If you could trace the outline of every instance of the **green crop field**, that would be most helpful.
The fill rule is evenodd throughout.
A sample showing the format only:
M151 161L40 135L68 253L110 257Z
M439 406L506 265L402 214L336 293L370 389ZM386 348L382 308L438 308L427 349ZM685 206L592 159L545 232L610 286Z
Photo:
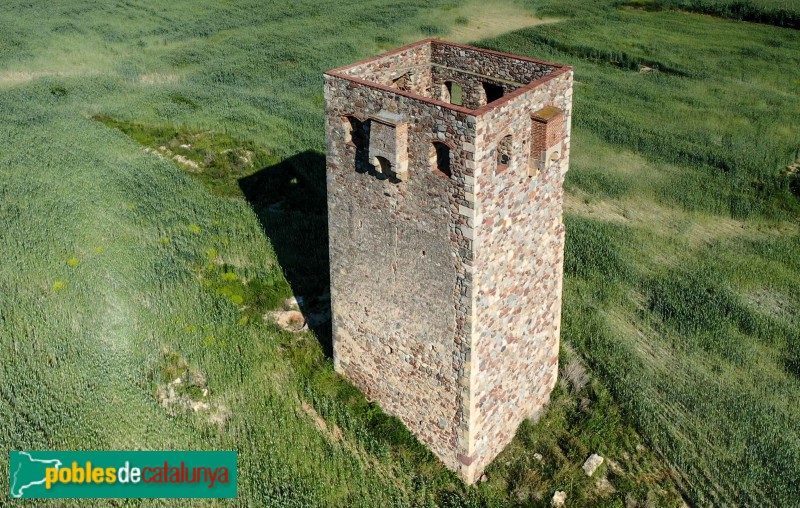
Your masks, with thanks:
M500 35L503 19L484 24L487 2L354 0L282 2L207 1L11 2L0 11L0 357L0 449L236 449L239 453L239 500L204 503L252 506L548 506L555 490L566 491L568 506L790 506L800 497L800 177L784 169L800 157L800 42L797 4L778 0L625 2L568 0L492 1L516 30ZM516 438L487 470L487 480L467 489L400 425L332 372L329 331L323 325L301 333L286 332L265 316L294 294L322 303L327 281L322 72L419 38L452 35L488 48L567 63L575 67L572 161L566 184L567 249L565 262L562 375L549 410L537 424L523 423ZM594 451L608 459L596 478L587 478L579 466ZM0 497L7 499L8 462L0 459ZM191 380L177 395L164 395L175 376ZM119 500L116 505L162 505L160 501ZM208 409L193 412L182 403L208 403ZM86 502L65 500L51 505L86 506ZM519 28L524 13L534 26Z

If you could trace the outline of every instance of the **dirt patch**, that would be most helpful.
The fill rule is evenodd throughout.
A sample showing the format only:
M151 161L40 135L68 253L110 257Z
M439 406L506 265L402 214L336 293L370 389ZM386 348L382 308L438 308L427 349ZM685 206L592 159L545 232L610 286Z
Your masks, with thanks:
M154 85L169 84L177 82L180 78L177 74L167 73L150 73L146 74L139 75L138 80L140 84L150 85Z
M323 432L328 439L337 442L342 442L343 434L340 428L334 424L333 429L329 429L327 422L321 417L314 407L305 401L301 401L301 408L315 423L319 430Z
M0 72L0 87L5 86L13 86L21 84L44 77L67 77L82 76L99 75L99 72L90 70L84 71L12 71Z
M508 32L545 24L554 23L561 20L557 18L537 18L528 10L519 5L513 4L502 4L476 3L462 9L464 13L457 19L447 36L448 40L465 43L498 36Z
M539 18L534 15L529 8L520 3L511 1L497 2L482 2L473 0L454 8L449 5L443 8L425 12L429 20L448 26L448 30L442 34L443 38L454 42L467 43L498 36L508 32L544 24L558 22L558 18ZM430 32L423 34L414 34L408 38L408 42L431 36Z
M754 308L771 316L780 319L786 319L790 321L800 321L800 317L790 303L790 299L776 292L762 288L757 289L745 294L746 301Z
M797 226L789 223L767 225L715 215L700 213L689 213L677 208L668 207L647 199L596 199L581 191L565 194L565 211L593 219L624 224L649 230L661 236L685 239L692 247L715 241L736 238L749 238L754 239L793 234L797 232Z
M0 85L4 85L11 86L27 82L36 79L47 76L55 75L55 73L50 73L42 71L34 72L12 71L0 73Z

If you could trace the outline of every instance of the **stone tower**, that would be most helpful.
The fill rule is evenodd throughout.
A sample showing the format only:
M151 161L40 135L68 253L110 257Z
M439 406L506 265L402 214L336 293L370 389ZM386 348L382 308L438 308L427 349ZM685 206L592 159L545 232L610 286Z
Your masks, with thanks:
M325 73L327 163L334 367L389 413L397 416L437 456L468 483L474 482L514 435L521 420L535 416L547 402L557 377L564 240L562 217L563 182L568 166L573 72L570 67L437 40L426 40Z

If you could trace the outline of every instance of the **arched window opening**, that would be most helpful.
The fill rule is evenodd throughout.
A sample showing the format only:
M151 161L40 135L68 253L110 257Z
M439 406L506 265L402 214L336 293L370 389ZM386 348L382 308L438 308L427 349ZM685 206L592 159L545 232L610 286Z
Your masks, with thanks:
M433 142L431 152L431 162L434 170L445 176L450 177L452 174L450 164L450 149L448 145L442 142Z
M496 150L496 172L501 172L507 169L511 162L512 148L512 139L511 135L506 135L498 144Z
M385 178L394 177L395 175L392 169L391 162L387 159L381 156L376 156L373 161L373 165L376 172L379 176L383 176Z
M502 86L486 82L482 82L482 86L485 93L486 99L487 104L499 99L504 96L504 91Z
M459 105L459 106L463 104L463 88L459 84L452 81L446 81L445 84L449 98L449 102L454 105Z

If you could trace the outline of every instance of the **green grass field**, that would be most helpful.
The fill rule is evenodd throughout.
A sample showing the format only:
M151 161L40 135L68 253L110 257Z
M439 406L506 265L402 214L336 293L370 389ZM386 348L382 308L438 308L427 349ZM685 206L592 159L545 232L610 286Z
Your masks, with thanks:
M114 4L25 2L0 11L0 333L0 443L3 449L236 449L239 453L239 506L548 506L554 490L564 490L575 506L679 506L682 498L697 506L792 506L800 497L800 195L798 178L782 173L800 150L800 36L766 14L784 6L771 0L750 1L764 17L747 24L711 8L723 1L663 4L721 15L716 17L673 10L636 8L604 0L509 2L502 9L559 20L497 36L497 26L487 27L481 46L572 64L576 74L573 158L567 181L567 236L562 369L571 372L586 363L591 381L558 385L550 410L537 425L523 424L515 440L487 471L488 481L466 489L401 427L332 372L325 328L294 335L261 318L292 294L317 297L325 291L327 247L325 236L322 71L422 37L470 33L469 2L170 2L134 1ZM213 409L208 412L175 412L159 404L159 390L170 376L186 371L202 373ZM598 488L579 468L593 451L614 461L602 470L613 489ZM8 463L0 461L0 495L7 496ZM119 505L161 504L119 501Z

